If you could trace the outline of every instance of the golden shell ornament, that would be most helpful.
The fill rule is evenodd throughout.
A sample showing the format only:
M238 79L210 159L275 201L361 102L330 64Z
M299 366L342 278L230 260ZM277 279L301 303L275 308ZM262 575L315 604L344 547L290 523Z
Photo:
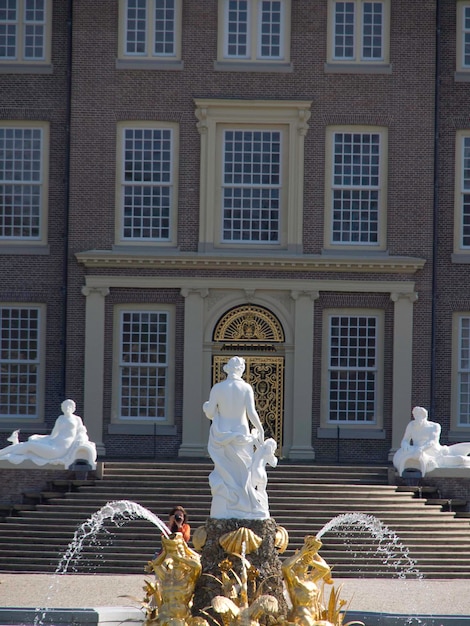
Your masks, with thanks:
M196 551L200 552L204 546L206 542L207 538L207 532L205 527L201 526L196 529L193 534L192 541L194 547Z
M281 526L277 526L275 537L274 545L278 550L280 554L284 553L287 548L289 540L288 532L285 528Z
M244 550L245 554L249 554L257 550L262 543L262 539L251 530L245 527L243 527L220 536L219 543L226 552L232 554L241 554L243 545L245 543Z

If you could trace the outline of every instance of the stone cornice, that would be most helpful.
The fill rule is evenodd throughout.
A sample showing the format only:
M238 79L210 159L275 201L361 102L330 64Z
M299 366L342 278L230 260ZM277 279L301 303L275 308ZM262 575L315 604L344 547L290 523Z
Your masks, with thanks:
M210 254L182 253L156 254L120 251L90 250L75 254L78 262L88 268L100 267L123 268L150 268L188 270L230 270L234 271L245 270L270 270L296 272L314 271L325 272L393 273L413 274L422 269L426 262L424 258L367 254L363 256L353 255L292 255L286 254L258 255Z

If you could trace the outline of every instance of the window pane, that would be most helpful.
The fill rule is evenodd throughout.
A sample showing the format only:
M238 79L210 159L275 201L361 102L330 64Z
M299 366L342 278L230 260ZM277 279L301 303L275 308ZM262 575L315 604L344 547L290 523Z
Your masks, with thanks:
M461 317L459 324L459 355L458 378L458 392L459 396L458 417L458 422L459 426L466 426L470 425L470 317Z
M260 28L258 57L262 59L279 59L283 58L282 49L281 26L282 22L282 2L278 1L263 1L259 3L260 16L259 17L259 30Z
M121 313L120 395L121 413L122 418L155 419L163 419L167 418L166 411L168 372L168 334L169 316L167 312L130 311Z
M24 51L23 53L24 59L43 60L45 57L45 37L46 21L45 0L25 0L24 46Z
M255 242L278 243L280 235L281 159L281 135L279 131L241 131L225 131L224 136L223 208L223 240L227 242Z
M247 58L249 55L249 38L248 40L249 26L248 4L247 0L228 0L227 5L226 29L225 56L231 58Z
M170 237L170 229L172 194L172 129L125 129L124 136L123 208L123 239L167 241Z
M0 5L0 58L16 60L17 56L18 16L17 5L17 0L4 0Z
M154 54L158 56L175 56L175 0L155 0L155 41Z
M362 57L363 60L370 60L374 61L383 60L383 4L380 2L364 2L363 8Z
M39 373L40 309L33 308L0 307L0 413L3 418L34 417L38 414Z
M40 224L42 201L42 169L41 165L42 151L42 130L38 128L0 128L0 239L40 239Z
M329 374L328 386L329 392L329 420L335 422L375 422L376 395L377 391L377 338L378 327L377 318L370 316L331 316L330 321L330 337Z
M462 62L463 67L470 67L470 6L463 6L463 29L462 36L463 40L462 45L463 50L462 55L463 55Z
M133 55L145 55L147 48L147 37L146 33L147 19L147 0L127 0L126 21L126 54Z
M379 195L380 173L380 135L373 133L334 133L334 140L332 227L333 237L333 242L348 244L378 244L379 228Z
M334 55L335 59L354 60L354 49L355 43L354 39L355 23L355 7L354 2L335 2L334 34Z
M466 248L470 246L470 137L464 137L462 141L462 171L461 194L461 209L462 231L462 247Z

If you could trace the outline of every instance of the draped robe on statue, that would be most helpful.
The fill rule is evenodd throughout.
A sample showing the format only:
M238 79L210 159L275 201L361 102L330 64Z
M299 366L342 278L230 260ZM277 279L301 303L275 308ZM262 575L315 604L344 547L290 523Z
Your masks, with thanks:
M212 494L211 517L225 519L233 518L244 519L269 519L268 503L265 489L266 485L257 479L267 462L274 466L277 461L272 453L272 440L264 441L264 431L256 411L252 387L240 378L245 366L243 361L243 367L239 364L238 369L226 366L227 379L213 386L209 399L203 406L204 411L212 423L209 436L208 451L214 463L214 468L209 477ZM255 427L250 433L249 421Z

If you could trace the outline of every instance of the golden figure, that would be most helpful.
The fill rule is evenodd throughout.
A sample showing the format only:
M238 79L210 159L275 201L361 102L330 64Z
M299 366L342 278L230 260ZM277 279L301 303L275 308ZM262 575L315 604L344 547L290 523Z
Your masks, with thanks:
M292 608L288 616L288 622L302 626L313 626L328 625L332 623L324 619L325 609L321 602L321 594L317 584L322 578L326 584L332 584L331 569L326 562L318 553L322 545L321 541L315 536L306 536L302 548L283 562L282 567L284 578L292 604Z
M200 556L186 544L181 533L177 532L169 537L162 537L162 551L153 561L149 562L148 571L153 571L156 579L154 583L146 580L146 596L147 618L144 626L195 626L195 621L201 621L191 616L192 601L195 585L201 573Z

